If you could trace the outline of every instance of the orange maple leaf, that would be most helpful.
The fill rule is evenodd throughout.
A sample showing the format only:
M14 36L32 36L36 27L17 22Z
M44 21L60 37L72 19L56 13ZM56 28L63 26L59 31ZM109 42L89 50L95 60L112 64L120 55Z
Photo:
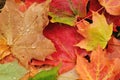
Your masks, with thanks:
M98 0L103 7L105 7L106 10L109 14L114 15L120 15L120 0Z
M102 50L102 48L98 47L97 49L92 52L90 60L91 60L90 63L84 58L83 58L80 56L78 56L77 61L76 69L78 73L80 76L80 80L116 80L115 77L117 75L120 73L120 67L118 63L120 63L120 59L118 58L117 58L113 60L111 60L107 57L106 56L106 51Z

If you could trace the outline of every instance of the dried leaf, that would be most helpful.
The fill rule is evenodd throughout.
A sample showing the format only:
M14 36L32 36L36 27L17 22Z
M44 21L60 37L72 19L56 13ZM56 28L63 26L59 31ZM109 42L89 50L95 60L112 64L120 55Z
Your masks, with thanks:
M78 55L76 69L79 75L80 75L80 79L83 80L117 80L113 78L117 77L115 76L118 75L120 72L120 67L118 63L120 63L120 59L117 58L113 60L110 60L106 55L106 51L103 51L102 48L98 47L97 49L92 52L90 60L91 60L90 63L84 58Z
M106 11L110 14L113 15L117 15L115 16L120 15L120 0L98 0L103 7L105 7Z
M93 22L94 23L90 24L86 21L84 21L84 20L77 23L78 31L84 38L85 36L85 39L84 39L77 44L77 46L80 46L78 47L88 50L86 51L90 51L94 49L99 45L103 48L105 48L109 39L111 38L113 25L111 24L109 25L106 20L104 15L100 15L100 14L94 12L93 15Z
M47 15L49 8L49 2L47 1L43 3L40 4L34 3L23 13L18 10L18 8L17 4L13 3L15 2L11 0L7 0L7 2L1 14L0 15L0 26L1 35L2 35L6 38L7 44L8 45L9 45L11 51L14 56L19 59L21 63L25 65L26 67L28 66L28 62L33 58L40 60L44 60L44 58L55 51L54 45L53 45L51 41L44 37L43 32L44 27L47 25L49 20L48 19Z

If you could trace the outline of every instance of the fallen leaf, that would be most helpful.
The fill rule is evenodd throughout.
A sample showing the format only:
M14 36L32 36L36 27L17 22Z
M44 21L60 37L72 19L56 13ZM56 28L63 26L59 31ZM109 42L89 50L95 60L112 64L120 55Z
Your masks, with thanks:
M22 64L27 67L28 67L28 62L32 59L34 58L40 60L44 60L46 56L47 56L54 52L55 50L53 43L43 35L43 30L48 23L49 22L47 14L49 10L49 1L47 1L43 3L39 4L35 3L30 6L24 13L20 11L19 10L17 4L15 4L15 2L11 0L7 0L6 4L1 14L0 15L0 26L1 35L5 37L8 46L9 46L12 53L15 57L19 59Z
M106 50L105 52L102 48L98 47L97 49L92 52L90 60L90 63L84 58L78 55L77 59L77 63L76 68L77 71L80 76L80 80L117 80L115 79L116 75L118 75L120 72L120 67L118 63L120 63L120 59L116 58L116 59L111 60L107 57L106 56ZM118 80L120 77L117 79Z
M4 64L0 64L0 79L3 80L18 80L22 77L27 73L27 70L19 65L17 61L13 61L15 62L12 62Z
M55 66L59 64L61 61L62 63L62 67L60 69L59 73L63 73L68 71L72 69L72 67L73 69L76 63L76 53L82 53L81 49L79 52L79 48L73 45L79 42L83 37L77 33L75 28L73 27L68 26L68 25L53 23L50 24L45 28L44 32L45 36L52 40L52 41L55 45L56 49L56 52L47 57L45 61L35 60L33 60L31 64L34 65L40 66L42 65L46 65Z
M79 33L86 39L84 39L77 44L76 46L80 46L79 47L87 50L88 51L94 50L99 44L103 49L106 47L106 46L110 38L111 38L113 25L111 24L109 25L106 20L104 15L101 15L95 12L93 12L93 16L92 20L93 18L93 22L94 23L90 24L86 21L84 20L77 23L78 30L78 34Z
M120 15L120 0L98 0L103 7L105 7L106 11L110 14L113 15L117 15L115 16Z

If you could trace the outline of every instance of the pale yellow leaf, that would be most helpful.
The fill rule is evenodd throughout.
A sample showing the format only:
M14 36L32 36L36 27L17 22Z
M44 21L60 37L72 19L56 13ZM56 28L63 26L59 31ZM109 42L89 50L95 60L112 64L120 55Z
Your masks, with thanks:
M75 69L73 69L69 71L60 75L57 80L75 80L79 79L79 77Z

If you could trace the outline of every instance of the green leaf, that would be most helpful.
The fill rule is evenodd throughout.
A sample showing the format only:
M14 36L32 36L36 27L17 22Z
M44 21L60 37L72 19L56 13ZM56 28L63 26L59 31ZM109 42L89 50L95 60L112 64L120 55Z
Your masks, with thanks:
M50 70L46 70L42 71L37 74L32 78L28 79L31 80L57 80L58 73L59 67L55 67Z
M4 64L0 64L0 80L18 80L24 76L27 72L27 70L21 66L19 65L17 61L15 61L13 62Z
M72 26L76 25L75 24L76 18L71 16L72 17L66 16L61 16L54 14L51 12L49 12L49 16L53 18L50 20L53 24L54 23L56 22L66 24Z
M77 44L77 46L81 47L82 48L88 50L86 51L90 51L98 47L99 46L100 46L104 49L106 46L108 42L111 37L113 29L113 24L108 24L106 20L104 15L100 15L100 14L94 12L93 14L93 18L91 19L93 19L93 23L91 24L88 23L84 21L79 23L78 22L78 26L77 24L79 30L77 31L85 37L85 39L84 39Z

